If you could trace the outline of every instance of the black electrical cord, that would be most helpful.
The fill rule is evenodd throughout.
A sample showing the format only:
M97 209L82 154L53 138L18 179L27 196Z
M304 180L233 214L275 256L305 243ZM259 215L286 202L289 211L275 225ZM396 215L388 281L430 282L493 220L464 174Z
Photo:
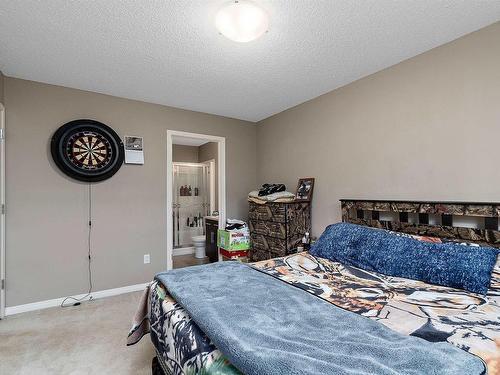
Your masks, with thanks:
M89 300L92 300L92 295L91 295L93 287L92 276L91 261L92 241L91 243L92 227L92 186L90 182L88 185L88 200L89 204L88 209L88 235L87 239L88 251L88 271L89 289L87 294L80 298L70 297L72 296L67 297L62 301L60 306L63 307L75 306L80 305L83 300L90 296ZM67 300L74 301L70 304L65 304Z

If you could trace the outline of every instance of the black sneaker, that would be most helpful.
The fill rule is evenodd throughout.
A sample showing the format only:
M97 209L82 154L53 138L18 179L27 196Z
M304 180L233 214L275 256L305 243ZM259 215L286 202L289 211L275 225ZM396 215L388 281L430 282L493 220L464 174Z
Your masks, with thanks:
M283 184L264 184L260 190L259 191L258 196L266 196L274 193L281 192L286 190L286 186Z

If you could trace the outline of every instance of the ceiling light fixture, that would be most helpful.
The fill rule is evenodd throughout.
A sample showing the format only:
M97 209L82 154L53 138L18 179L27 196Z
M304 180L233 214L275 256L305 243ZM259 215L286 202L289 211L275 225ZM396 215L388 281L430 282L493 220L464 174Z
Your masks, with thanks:
M220 9L216 15L215 22L217 28L221 34L234 41L243 43L252 41L258 38L268 31L269 23L269 18L265 11L250 1L242 0L238 0L227 4Z

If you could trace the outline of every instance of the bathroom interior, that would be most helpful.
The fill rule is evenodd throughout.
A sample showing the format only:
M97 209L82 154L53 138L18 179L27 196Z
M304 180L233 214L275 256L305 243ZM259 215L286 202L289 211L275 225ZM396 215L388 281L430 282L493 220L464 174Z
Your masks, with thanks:
M218 253L216 244L218 224L217 179L217 172L218 146L216 142L210 142L201 139L179 138L173 140L172 152L173 172L172 222L173 228L173 268L179 268L194 265L218 261Z

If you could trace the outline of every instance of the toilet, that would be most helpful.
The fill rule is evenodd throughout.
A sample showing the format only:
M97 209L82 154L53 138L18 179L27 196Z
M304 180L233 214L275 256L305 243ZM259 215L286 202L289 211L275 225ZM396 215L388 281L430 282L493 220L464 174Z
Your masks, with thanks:
M206 257L205 246L206 242L206 238L205 235L201 235L197 236L193 236L192 239L195 249L195 258L200 259L202 259Z

